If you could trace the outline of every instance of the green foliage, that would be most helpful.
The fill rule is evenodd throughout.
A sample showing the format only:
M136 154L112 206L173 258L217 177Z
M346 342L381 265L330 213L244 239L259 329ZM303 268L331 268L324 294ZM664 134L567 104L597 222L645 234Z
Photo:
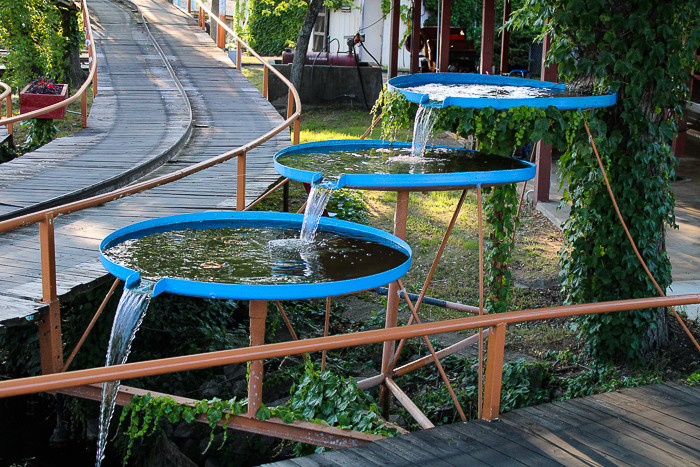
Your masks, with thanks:
M700 370L699 370L690 375L686 380L689 386L694 387L700 384Z
M529 363L522 359L512 363L504 365L502 380L502 389L500 413L551 401L551 391L550 384L553 378L551 370L551 364L536 362Z
M675 162L669 145L681 114L681 100L688 92L688 71L693 67L696 49L700 46L700 3L674 0L662 4L649 0L636 0L625 2L585 2L581 0L530 0L524 9L516 13L514 25L544 23L544 18L551 18L547 31L554 37L550 58L558 63L561 77L584 90L608 88L618 94L618 104L587 118L623 216L650 270L664 291L671 282L671 265L665 250L664 228L674 225L674 198L669 186ZM560 176L570 184L564 199L572 204L571 216L565 225L566 241L561 260L563 284L569 303L579 303L654 296L657 292L640 266L616 216L590 146L584 137L579 137L560 161ZM635 356L661 343L646 337L648 330L656 326L658 310L644 310L581 317L581 328L591 351L598 357Z
M199 400L190 405L176 403L172 396L163 396L153 397L149 393L143 396L135 396L131 398L130 405L124 407L120 416L119 427L128 419L128 425L125 432L129 439L123 462L125 466L132 453L133 444L136 440L153 434L157 431L159 421L164 418L173 424L183 420L190 423L201 417L206 417L207 422L211 429L209 442L204 452L208 450L214 440L215 430L218 422L223 421L224 434L222 447L227 438L227 422L231 415L239 415L244 412L247 405L247 401L239 402L234 398L230 400L221 400L217 398L209 400Z
M308 8L308 4L302 0L251 0L247 29L250 39L249 43L254 50L261 55L280 55L285 47L294 46Z
M636 387L642 385L657 383L661 381L660 377L656 375L626 376L620 375L618 371L612 365L606 364L594 364L584 374L571 378L566 381L566 389L564 395L558 400L567 400L573 398L613 391L621 388Z
M27 128L27 137L25 142L20 149L25 153L32 151L50 142L55 139L58 133L58 129L54 124L52 119L29 119L21 122L20 124L23 128Z
M359 431L376 434L383 436L395 436L395 429L385 427L379 416L379 409L364 392L359 389L354 379L335 374L328 370L320 373L315 370L311 362L306 362L304 374L299 382L293 386L291 392L293 398L284 406L270 409L269 415L278 417L286 423L291 423L296 420L308 421L338 427L342 429ZM295 448L295 452L299 455L309 454L304 445L299 444ZM322 452L325 448L316 448L315 452ZM258 415L260 419L260 410Z
M33 78L41 75L49 77L60 82L66 82L67 57L70 50L80 43L81 36L66 32L65 37L61 21L61 13L56 3L43 0L8 0L0 3L0 42L9 53L4 60L7 67L3 80L12 86L17 93Z
M368 216L367 207L363 199L361 192L356 190L341 189L339 190L334 190L331 196L326 208L329 212L336 213L338 219L350 221L364 224L368 224Z

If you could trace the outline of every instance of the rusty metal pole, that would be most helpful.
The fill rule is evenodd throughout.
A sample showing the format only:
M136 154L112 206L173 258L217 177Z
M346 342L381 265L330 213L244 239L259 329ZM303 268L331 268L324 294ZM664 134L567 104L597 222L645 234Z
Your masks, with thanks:
M401 4L400 0L391 0L391 11L390 16L391 20L390 25L390 34L389 57L388 78L390 79L397 76L398 72L399 39L399 33L401 21L400 12Z
M238 156L237 161L237 173L236 196L236 211L242 211L245 209L246 199L246 157L247 153L245 152Z
M326 300L325 321L324 326L324 337L327 337L329 334L330 312L331 306L331 297L327 297ZM325 370L327 355L327 350L323 350L322 353L321 372L324 372Z
M508 29L504 28L502 32L501 41L501 49L500 70L502 74L508 73L509 51L510 33ZM504 0L503 23L504 25L509 20L511 12L511 0Z
M262 403L263 375L263 360L253 360L250 363L248 398L248 408L247 415L252 418L256 418L256 414ZM264 345L265 337L265 322L267 314L267 302L263 300L251 300L249 304L250 328L250 345L255 346Z
M409 191L399 191L397 195L396 208L394 218L394 235L405 240L408 211L409 195ZM392 328L397 326L398 322L398 309L400 298L398 294L399 290L399 286L396 282L392 282L389 286L387 301L385 328ZM384 341L381 371L385 378L390 376L395 364L393 360L395 348L395 341ZM380 390L380 406L382 407L385 418L388 419L390 407L391 390L383 383Z
M301 117L299 116L294 122L293 144L298 145L300 142L300 121Z
M437 68L439 72L447 72L449 65L450 34L451 24L451 14L452 0L441 0L442 4L440 18L438 53L438 59Z
M82 119L81 123L83 129L87 127L87 87L84 92L81 95L81 115Z
M413 74L418 73L420 69L419 57L421 50L420 51L421 29L421 0L413 0L413 8L411 20L412 21L411 25L410 62L410 73Z
M490 421L497 419L499 415L501 395L501 387L503 367L506 324L501 322L500 324L490 327L487 355L487 364L485 390L483 408L481 411L481 418Z
M482 11L482 24L481 47L480 72L482 74L491 74L493 66L494 44L495 18L495 0L484 0Z
M263 71L263 87L262 91L263 97L268 98L269 92L268 90L269 86L269 69L267 65L265 65Z
M291 118L294 112L294 97L291 89L290 88L288 92L287 113L287 119Z
M44 314L39 324L41 361L43 374L56 373L62 371L63 365L60 305L56 290L56 275L54 229L54 219L53 212L48 212L40 224L41 254L43 303L48 304L48 313Z
M236 65L240 71L243 69L242 58L242 44L240 40L237 41L236 61Z
M12 116L12 95L10 92L6 98L6 108L7 118L13 117ZM7 130L9 134L13 134L13 124L11 123L7 125Z

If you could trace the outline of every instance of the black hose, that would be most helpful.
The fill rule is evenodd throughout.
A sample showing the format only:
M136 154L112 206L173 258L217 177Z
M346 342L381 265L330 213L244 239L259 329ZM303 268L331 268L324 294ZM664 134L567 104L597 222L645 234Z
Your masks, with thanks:
M370 108L367 101L364 88L363 81L359 64L359 60L354 47L352 49L353 55L355 59L357 72L358 72L358 76L360 83L362 95L365 106L369 112Z

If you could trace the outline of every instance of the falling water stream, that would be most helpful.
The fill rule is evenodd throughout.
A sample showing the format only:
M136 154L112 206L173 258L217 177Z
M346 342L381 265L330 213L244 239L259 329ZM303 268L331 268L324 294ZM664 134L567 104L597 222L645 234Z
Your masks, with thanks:
M436 112L436 107L419 105L419 107L415 117L412 144L411 155L414 157L422 157L425 153L427 144L431 137L439 112Z
M300 239L304 242L312 242L325 208L336 185L335 181L323 181L312 186L309 195L306 206L300 235Z
M151 298L154 284L146 281L142 281L139 285L130 289L125 288L117 308L110 337L106 358L106 367L125 363L128 357L133 339L144 317ZM99 467L104 458L109 426L115 408L116 396L121 382L117 380L103 383L102 397L99 428L99 435L96 459L96 466Z

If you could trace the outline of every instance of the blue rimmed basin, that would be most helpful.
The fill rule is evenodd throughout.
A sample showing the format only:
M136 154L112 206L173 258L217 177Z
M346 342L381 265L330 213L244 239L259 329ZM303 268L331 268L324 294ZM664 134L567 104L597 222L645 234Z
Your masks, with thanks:
M565 95L565 85L545 81L490 75L455 73L421 73L419 74L405 75L393 78L388 81L387 89L400 91L411 102L439 107L456 106L466 108L481 108L492 107L496 109L505 109L522 106L540 107L545 108L553 106L561 110L584 109L607 107L616 104L617 93L593 96L571 95ZM469 86L475 85L528 87L541 90L545 89L555 94L561 94L561 96L543 97L519 98L463 97L448 96L441 102L430 101L429 94L415 92L405 89L428 84Z
M314 282L272 285L260 284L239 284L195 281L168 277L160 279L155 285L153 296L165 292L183 295L214 298L252 300L279 300L327 297L351 293L382 286L402 277L408 270L411 264L412 252L407 243L397 237L381 230L349 222L327 218L322 218L318 229L343 236L373 241L399 251L408 257L403 263L396 267L375 274L362 276L362 272L358 270L358 278L327 282ZM141 222L119 229L103 239L100 245L100 256L102 264L108 272L125 281L127 288L139 282L140 273L110 260L104 255L104 251L128 240L144 237L153 233L193 229L200 229L230 227L249 227L291 229L301 229L303 215L297 214L266 212L209 212L165 217Z
M518 161L494 155L486 155L465 149L457 151L468 157L474 154L480 154L496 160L516 161L519 168L504 170L491 170L460 172L418 173L359 173L325 174L318 169L328 154L341 152L391 148L410 149L411 143L400 143L375 140L330 140L296 145L280 151L275 155L274 162L275 169L282 175L291 179L307 183L316 183L323 179L336 178L336 188L345 188L406 191L444 190L473 187L478 185L487 186L525 181L533 178L536 173L536 165L530 162ZM299 167L297 163L286 165L285 160L291 157L302 160L304 167ZM440 146L428 146L427 148L444 148Z

